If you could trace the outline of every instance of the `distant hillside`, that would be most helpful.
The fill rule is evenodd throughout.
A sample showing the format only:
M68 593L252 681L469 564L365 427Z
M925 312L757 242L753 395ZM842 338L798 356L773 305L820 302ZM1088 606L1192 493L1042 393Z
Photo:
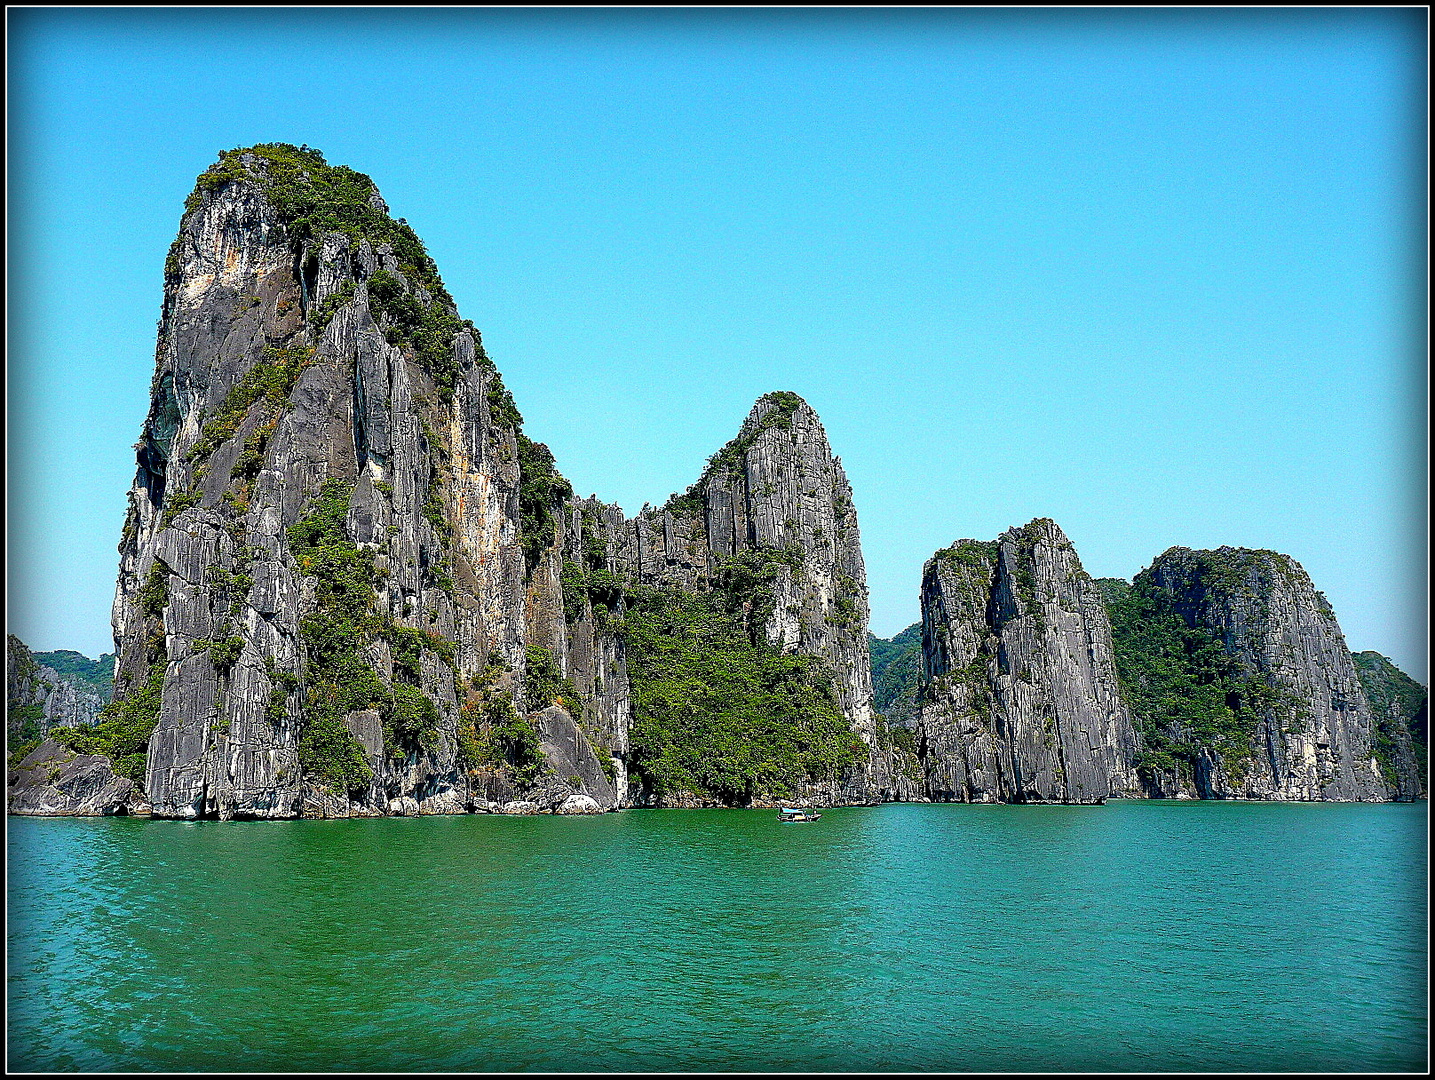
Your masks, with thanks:
M1398 668L1386 657L1374 651L1364 651L1352 654L1358 676L1379 725L1376 743L1377 758L1394 760L1399 743L1403 742L1401 728L1406 730L1417 768L1421 792L1428 790L1428 693L1426 688Z
M880 639L868 633L871 659L874 709L883 715L889 724L912 728L916 719L916 697L919 685L921 661L921 625L916 622L890 639Z
M108 684L104 689L103 697L92 690L88 684L73 676L59 673L52 665L52 658L58 656L87 665L103 664L107 658L92 662L75 652L33 654L16 635L8 634L6 650L7 756L17 762L36 747L42 738L56 728L65 728L93 723L110 697Z
M32 654L36 662L52 669L63 678L80 688L99 696L102 701L107 702L111 699L115 656L108 653L101 654L97 660L92 660L73 650L57 650L49 652L38 652Z

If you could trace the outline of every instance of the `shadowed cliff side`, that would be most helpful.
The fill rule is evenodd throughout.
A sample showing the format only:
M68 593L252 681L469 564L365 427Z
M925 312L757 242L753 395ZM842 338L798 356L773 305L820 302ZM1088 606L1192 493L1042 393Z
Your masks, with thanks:
M1363 651L1352 656L1360 682L1377 723L1374 753L1381 767L1382 776L1401 801L1427 796L1428 790L1428 690L1400 670L1387 658L1373 651Z

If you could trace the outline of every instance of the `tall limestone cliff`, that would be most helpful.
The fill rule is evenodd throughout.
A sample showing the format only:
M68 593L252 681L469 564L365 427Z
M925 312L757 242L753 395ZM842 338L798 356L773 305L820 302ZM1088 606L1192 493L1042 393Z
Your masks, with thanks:
M318 152L274 143L227 153L198 181L167 263L151 405L139 443L114 608L117 702L152 723L144 782L156 814L267 817L458 811L474 804L486 764L533 764L535 731L513 708L523 699L528 654L529 553L544 546L565 491L544 448L524 438L518 412L471 324L460 320L422 243L387 207L367 176L325 163Z
M872 707L865 574L850 486L814 411L794 393L774 392L758 400L737 436L713 456L699 481L659 509L646 508L629 520L619 508L590 499L569 503L562 557L548 572L566 617L547 628L553 652L567 655L572 676L591 705L592 731L615 754L634 802L660 805L751 804L792 797L831 804L876 802L887 796L888 755ZM707 719L695 727L677 714L693 711L687 698L700 699ZM708 643L703 650L683 645L697 635Z
M168 258L151 402L140 439L113 613L116 648L115 699L90 741L140 786L158 816L274 817L552 810L590 812L636 802L744 803L805 795L832 802L880 799L886 756L871 713L864 575L850 490L814 413L794 395L769 394L688 494L628 520L618 508L575 498L546 447L524 436L521 417L471 323L460 319L423 245L363 174L327 164L316 150L267 144L225 153L199 180ZM696 731L673 730L673 663L721 670ZM735 721L749 724L756 761L731 752ZM683 651L697 623L717 647Z
M922 684L917 753L924 766L926 796L936 801L1095 803L1110 797L1140 794L1134 767L1136 740L1130 716L1120 696L1108 623L1100 595L1062 530L1049 519L1036 519L1025 527L1010 529L994 542L963 540L933 556L924 567L922 589Z
M1122 679L1144 740L1139 772L1153 795L1282 800L1382 801L1394 795L1383 780L1375 751L1377 724L1332 609L1297 562L1277 552L1225 547L1206 552L1172 547L1130 583L1106 583Z

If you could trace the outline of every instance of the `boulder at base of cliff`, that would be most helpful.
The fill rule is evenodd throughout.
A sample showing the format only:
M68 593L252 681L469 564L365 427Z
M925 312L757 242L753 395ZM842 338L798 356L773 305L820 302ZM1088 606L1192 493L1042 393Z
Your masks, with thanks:
M114 774L110 758L99 755L78 754L47 738L7 774L8 810L14 814L38 816L91 816L150 813L150 806L132 780Z
M566 799L558 808L556 812L563 815L578 814L596 814L604 812L604 808L597 803L592 797L584 794L574 794Z
M599 759L584 735L570 715L559 706L553 705L530 716L552 776L565 781L568 790L554 795L554 808L567 813L589 811L560 810L568 801L570 794L587 796L602 810L614 809L618 804L618 797Z

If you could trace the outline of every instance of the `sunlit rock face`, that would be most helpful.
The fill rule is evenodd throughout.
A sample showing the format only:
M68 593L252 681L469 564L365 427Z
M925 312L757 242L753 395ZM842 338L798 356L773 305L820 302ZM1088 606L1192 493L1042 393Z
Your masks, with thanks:
M167 263L151 405L140 439L113 614L120 699L155 679L161 687L145 782L157 815L239 817L341 816L380 813L401 797L438 812L464 809L471 800L458 730L470 680L494 658L523 675L527 586L521 543L516 413L472 326L460 324L418 239L392 219L367 177L323 165L321 158L260 147L230 155L200 180ZM316 190L319 209L296 221L294 200ZM326 232L320 210L343 227Z
M521 417L471 323L461 320L420 240L389 210L369 179L304 148L268 144L222 154L192 194L168 259L150 407L140 436L113 611L117 705L143 741L145 794L159 817L277 818L492 811L584 812L630 804L642 789L631 774L632 699L621 619L623 589L658 583L703 592L732 553L761 549L785 559L759 630L767 649L820 658L861 754L858 764L799 793L829 802L871 802L886 797L886 760L871 709L865 578L850 488L815 413L793 394L767 394L688 496L628 520L618 508L575 498L545 447L524 437ZM576 592L565 574L575 564L613 576L616 594L595 610L593 585Z
M1130 715L1121 698L1114 663L1110 627L1099 594L1064 533L1049 519L1038 519L1023 528L1007 530L996 542L962 541L936 554L924 567L922 594L923 675L918 754L924 766L926 796L936 801L1098 803L1109 797L1139 795L1135 765L1136 740Z
M816 413L796 394L777 392L759 398L736 437L714 455L703 475L685 492L658 509L646 508L629 520L618 507L591 500L573 500L568 512L565 559L641 586L667 586L698 593L715 588L729 560L744 553L766 553L774 557L770 602L759 617L759 637L770 649L820 658L831 676L839 707L863 749L857 766L830 780L808 783L792 797L827 805L876 802L893 797L890 756L872 711L871 668L865 633L869 615L864 564L851 488ZM630 705L623 643L618 636L593 629L590 604L568 642L572 668L581 687L593 687L599 722L610 747L626 752Z
M1231 660L1231 684L1247 688L1236 705L1251 719L1247 745L1234 752L1207 752L1198 759L1191 781L1199 797L1292 800L1382 801L1398 794L1383 781L1375 750L1377 725L1333 610L1298 563L1286 555L1270 551L1230 548L1202 551L1176 547L1162 554L1147 572L1150 583L1188 625L1208 631Z

